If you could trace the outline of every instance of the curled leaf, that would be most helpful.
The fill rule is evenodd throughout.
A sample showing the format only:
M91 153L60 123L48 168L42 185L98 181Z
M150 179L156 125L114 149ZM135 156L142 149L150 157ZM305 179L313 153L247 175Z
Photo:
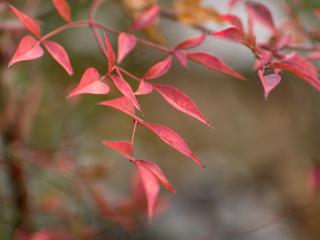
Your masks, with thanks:
M83 75L78 85L68 96L68 98L74 97L74 96L82 94L107 94L109 91L109 86L105 83L101 81L102 78L96 69L91 67L86 70Z
M190 53L188 54L188 58L192 60L208 67L208 68L216 70L227 74L237 78L243 80L246 78L243 76L238 72L234 70L223 62L223 61L216 57L212 55L202 52L197 52L195 53Z
M11 9L24 25L27 29L37 37L40 38L41 36L41 32L40 27L36 20L33 19L14 7L10 5L10 7Z
M10 66L18 62L23 61L31 60L39 58L43 55L43 50L40 46L40 42L35 39L34 37L28 35L24 37L23 37L19 44L17 49L10 61L8 66Z
M53 3L56 9L59 14L65 21L70 22L71 20L71 12L70 7L67 1L65 0L52 0Z
M295 53L289 55L284 59L280 61L272 63L272 67L282 69L290 72L296 75L301 78L307 82L319 91L320 91L320 82L318 79L318 73L316 68L307 60L301 56Z
M181 136L171 129L165 126L159 124L142 122L141 121L138 123L147 128L153 132L164 142L178 151L191 159L202 167L206 167L205 166L193 153L189 147Z
M116 62L116 56L114 50L108 37L104 33L104 39L106 46L106 52L108 63L108 73L112 73L111 72Z
M169 56L167 58L151 67L142 78L145 80L148 80L158 78L164 75L168 72L171 67L172 63L172 58L173 57Z
M139 110L141 110L141 109L137 100L130 86L123 78L116 75L110 75L111 78L115 85L122 94L132 101L133 105Z
M153 218L155 206L156 204L157 198L160 188L157 177L141 162L139 161L134 161L134 162L137 167L139 176L144 190L146 195L148 208L148 217L150 221Z
M174 87L168 85L162 84L154 84L154 87L156 91L158 91L161 96L171 105L182 112L186 113L186 114L195 118L207 125L210 126L209 122L206 119L202 114L193 101L185 94L178 89Z
M154 88L153 89L153 85L143 80L141 80L139 86L137 90L134 94L137 95L144 95L148 94L152 92Z
M130 29L130 31L135 32L133 31L138 31L153 24L160 14L160 8L158 5L154 5L152 6L141 14L134 22L131 26Z
M59 44L55 42L46 40L43 43L46 48L51 56L64 68L69 75L71 75L73 74L73 70L68 54L64 48Z
M127 141L109 141L105 140L105 141L101 142L106 146L113 149L121 154L125 157L131 160L133 160L133 147L131 143Z
M250 17L253 24L254 21L258 21L259 22L274 32L276 31L276 28L273 20L272 15L269 9L264 5L260 3L249 1L247 2L246 3L246 8L249 15L249 19Z
M242 32L236 28L235 27L231 27L221 31L214 32L210 35L217 37L219 37L231 40L237 42L241 43L242 44L246 44L247 41L245 36L243 32Z
M280 75L276 73L267 75L264 75L264 71L260 70L258 71L258 75L259 77L261 82L264 89L264 95L265 99L267 99L271 91L279 84L281 80L281 76Z
M203 33L199 36L193 37L185 40L181 42L181 43L176 46L176 49L185 49L194 48L198 46L204 42L206 35L207 34Z
M135 36L134 35L123 32L119 34L118 41L118 57L117 62L120 63L121 63L124 58L133 50L137 43L137 40Z

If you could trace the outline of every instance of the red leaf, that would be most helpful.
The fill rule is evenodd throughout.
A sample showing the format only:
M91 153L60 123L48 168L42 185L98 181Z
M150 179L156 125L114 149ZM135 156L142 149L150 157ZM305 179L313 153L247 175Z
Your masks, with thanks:
M137 40L135 36L134 35L123 32L122 31L119 35L118 40L118 58L117 62L120 63L121 63L124 58L133 50L137 43Z
M203 43L205 39L206 35L207 34L203 33L199 36L190 38L185 40L176 46L176 49L187 49L196 47Z
M166 59L156 64L149 69L143 77L144 80L148 80L158 78L164 75L168 72L171 67L172 63L172 57L170 56L169 55Z
M214 32L210 35L214 36L228 39L234 41L244 44L248 43L247 42L245 35L239 30L236 28L232 27L221 31L215 32Z
M306 58L309 60L313 61L316 60L320 60L320 50L318 49L316 50L315 50L309 53Z
M229 14L227 15L221 15L220 18L225 21L229 23L235 27L240 31L243 33L244 32L242 23L240 18L234 15Z
M112 73L111 72L115 64L116 60L116 58L115 53L111 44L107 36L107 35L104 34L104 38L106 46L106 53L108 60L108 73Z
M267 7L260 3L248 1L247 3L246 1L246 8L250 18L251 18L252 23L255 20L259 22L268 28L272 31L276 31L276 30L273 19L271 13Z
M313 10L314 14L318 17L320 17L320 8L317 8Z
M149 83L144 81L145 80L141 80L139 86L137 90L134 94L137 95L145 95L151 93L153 90L154 89L152 84Z
M131 100L124 96L125 97L122 97L110 100L103 101L98 103L100 105L109 106L122 112L125 113L133 118L138 121L143 121L135 115L135 110Z
M189 147L186 143L181 136L171 129L165 126L158 124L142 122L138 123L147 128L153 132L164 142L186 156L190 158L202 167L205 167L203 163L194 155Z
M160 8L158 5L154 5L148 9L141 14L134 22L130 28L130 31L138 31L148 26L152 25L159 16L160 14Z
M134 161L134 162L137 167L140 179L146 195L148 207L148 214L149 220L151 220L153 216L158 194L160 189L158 181L155 175L143 164L139 161Z
M264 96L266 100L272 90L279 84L281 80L281 76L280 75L275 73L264 76L264 71L260 70L258 71L258 75L261 81L262 85L264 89Z
M41 36L41 31L38 23L32 18L24 14L24 13L10 5L10 7L11 9L24 25L25 27L37 37L40 38Z
M194 53L190 53L188 54L188 58L192 60L208 67L208 68L216 70L230 75L240 79L244 81L245 77L241 75L241 74L234 70L223 62L223 61L212 55L210 55L206 53L201 52L198 52Z
M141 109L137 100L129 84L121 77L114 75L110 75L111 78L115 85L123 95L130 99L135 107L139 110Z
M187 65L188 61L186 52L182 50L174 50L174 54L177 59L179 62L183 67L187 67Z
M67 1L65 0L52 0L53 3L57 11L62 18L68 22L72 21L71 20L71 12L70 7Z
M168 85L162 84L155 84L154 86L156 91L158 91L163 98L171 105L177 109L195 118L209 126L211 125L209 123L199 110L193 101L185 94L178 89L174 87Z
M71 75L73 74L73 70L68 54L64 48L59 44L55 42L46 40L43 43L46 48L51 56L64 68L69 75Z
M239 3L238 2L242 1L240 0L228 0L227 4L230 11L233 7L234 8L235 5Z
M173 193L176 193L176 191L171 185L167 179L165 175L158 165L153 162L146 160L136 160L136 163L144 165L145 167L149 169L163 186L169 191Z
M312 168L312 169L309 176L309 187L313 194L314 193L318 193L320 189L320 166L317 165Z
M127 141L108 141L106 140L102 142L104 145L120 153L127 158L131 160L133 160L133 147L131 143Z
M289 71L290 72L298 76L307 82L319 91L320 91L320 83L317 76L318 76L317 70L311 63L301 56L295 53L289 55L284 59L278 62L273 63L272 65L274 68L278 68Z
M28 35L24 37L23 37L19 44L17 49L9 63L9 67L10 66L18 62L23 61L31 60L39 58L43 55L43 50L40 46L40 42L35 39L34 37Z
M82 94L107 94L109 91L109 86L101 81L101 77L97 70L94 68L88 68L84 73L78 85L68 96L68 98L74 97L74 96Z

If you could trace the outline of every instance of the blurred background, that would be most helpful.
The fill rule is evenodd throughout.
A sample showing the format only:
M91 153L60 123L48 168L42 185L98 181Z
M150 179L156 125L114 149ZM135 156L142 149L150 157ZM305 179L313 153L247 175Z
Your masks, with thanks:
M109 208L124 210L131 193L135 169L126 159L101 144L101 140L107 139L116 140L129 138L132 125L128 117L110 108L97 106L96 102L109 98L89 95L67 101L66 96L79 80L85 69L94 66L102 72L106 69L106 62L88 28L68 30L52 38L67 49L76 73L70 78L47 53L42 59L17 64L7 69L8 63L25 31L7 8L8 3L25 10L32 16L39 16L43 32L48 32L64 22L55 12L50 1L31 0L1 1L0 22L18 28L11 34L3 26L0 30L0 160L0 239L17 239L17 227L22 220L29 223L29 231L38 233L38 240L46 232L54 231L55 239L86 239L247 240L318 240L320 236L320 206L308 187L308 178L311 170L320 157L320 110L320 94L303 81L290 74L282 74L282 82L265 102L263 95L263 89L254 70L254 57L249 50L233 42L208 37L206 42L196 49L213 53L247 77L248 81L239 81L191 62L187 71L176 62L167 76L154 81L173 85L185 92L194 100L216 130L212 130L197 121L175 110L156 93L138 98L144 111L144 120L163 124L175 130L183 136L194 152L206 165L207 169L201 169L188 159L173 150L148 131L138 126L135 143L135 154L137 158L152 160L160 166L177 191L175 195L162 190L159 213L150 224L147 219L145 209L138 213L129 211L131 217L115 219L108 215ZM162 17L159 24L152 30L142 36L172 47L184 39L199 33L191 27ZM98 11L96 19L124 32L132 21L129 5L140 1L113 1L106 2ZM152 65L165 58L161 52L139 45L124 61L123 66L140 77ZM299 1L295 9L306 26L320 25L311 14L311 9L320 5L318 0ZM69 0L74 19L86 19L89 1ZM278 25L287 18L281 1L261 1L270 8ZM208 0L201 3L224 13L228 13L226 0ZM246 15L243 4L239 4L231 11L245 19ZM262 28L257 28L258 40L268 39L268 33ZM226 26L210 21L205 25L213 30L222 29ZM171 8L174 1L159 1L162 7ZM25 231L19 231L20 238L29 234ZM111 96L117 96L117 91L112 88ZM8 141L15 138L18 131L20 140ZM110 36L116 48L116 38Z

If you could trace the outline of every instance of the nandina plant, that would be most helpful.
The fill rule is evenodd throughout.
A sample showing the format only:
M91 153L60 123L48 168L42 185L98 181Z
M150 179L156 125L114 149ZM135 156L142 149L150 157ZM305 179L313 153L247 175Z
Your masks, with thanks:
M291 24L289 29L287 24L275 22L271 11L263 3L252 1L228 0L228 12L218 12L212 8L202 6L200 1L175 0L173 9L163 9L160 3L148 4L143 11L136 15L130 27L122 32L95 20L95 14L101 5L109 3L101 0L93 0L88 10L88 18L79 20L72 16L73 6L65 0L52 0L52 6L64 20L64 24L47 33L43 33L36 17L27 15L23 10L10 5L10 10L21 22L29 33L22 37L9 63L9 67L21 62L34 60L42 57L46 51L69 75L73 75L72 59L65 48L57 42L50 40L56 35L73 28L90 28L105 59L105 72L99 72L94 65L84 70L78 84L66 97L66 101L72 98L89 94L106 96L106 100L97 102L97 105L109 107L121 112L132 120L132 127L131 138L126 140L102 140L102 144L120 153L136 168L137 174L134 193L131 202L131 208L141 204L141 190L145 195L149 220L153 218L161 185L174 194L176 191L169 182L165 174L157 164L134 154L135 138L139 126L152 132L166 144L181 153L201 167L206 167L180 135L168 127L158 123L151 123L144 120L141 114L143 110L139 103L139 98L154 92L158 93L171 106L211 128L210 122L201 112L192 99L181 90L171 85L156 82L170 72L173 61L177 61L183 68L187 68L191 61L213 70L229 75L235 79L242 81L247 79L244 75L231 67L216 56L208 52L200 52L193 49L204 43L207 38L221 38L227 41L233 41L244 46L250 50L256 59L254 70L263 87L265 100L269 97L270 93L280 84L282 71L291 72L319 91L320 87L317 68L312 61L320 60L320 51L316 43L319 39L319 30L313 29L309 31L304 28L294 15L287 21ZM155 26L162 17L177 21L199 31L197 35L185 39L175 46L165 46L144 38L140 38L138 32L143 32L151 26ZM122 63L135 48L139 44L166 54L164 59L153 65L142 75L138 76L123 67ZM124 216L116 215L121 208L111 209L103 204L103 200L97 189L92 189L91 193L104 214L118 222L123 223ZM247 15L247 23L232 13L233 6L244 4ZM270 37L267 41L259 42L256 37L255 29L256 25L269 32ZM228 26L226 28L215 31L204 26L205 22L213 20ZM111 85L116 88L122 96L115 98L108 97ZM114 47L109 40L110 35L117 35L117 42ZM312 178L312 188L317 190L320 181ZM296 35L303 33L304 41L297 41ZM138 89L132 89L132 81L138 82ZM319 9L314 9L314 16L319 18ZM290 11L290 3L285 11ZM306 45L307 40L313 43ZM122 208L129 208L126 204Z

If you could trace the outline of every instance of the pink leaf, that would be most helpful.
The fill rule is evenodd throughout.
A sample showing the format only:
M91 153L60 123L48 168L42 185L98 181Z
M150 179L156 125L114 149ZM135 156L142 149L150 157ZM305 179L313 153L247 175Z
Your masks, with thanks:
M188 61L186 52L183 50L174 50L174 54L177 59L182 66L186 68L187 66Z
M133 160L133 147L131 143L127 141L108 141L106 140L102 142L104 145L120 153L127 158L131 160Z
M65 0L52 0L53 3L56 9L59 14L65 21L70 22L71 20L71 12L70 7L67 1Z
M203 33L199 36L190 38L185 40L176 46L176 49L185 49L194 48L198 46L204 42L206 35L207 34Z
M119 34L118 41L118 58L117 62L120 63L121 63L124 58L133 50L137 43L137 40L135 36L134 35L123 32Z
M140 179L146 195L148 207L148 216L150 221L153 217L158 194L160 189L158 181L156 177L148 168L144 166L144 164L139 161L134 161L134 162L137 167Z
M170 56L169 55L166 59L156 64L149 69L143 77L143 79L148 80L158 78L164 75L168 72L171 67L172 63L172 57Z
M37 37L40 38L41 36L41 31L38 23L32 18L24 14L24 13L10 5L10 7L11 9L24 25L25 27Z
M279 84L281 80L281 76L280 75L275 73L264 76L264 71L260 70L258 71L258 75L261 81L262 85L264 89L264 95L265 99L267 99L271 91Z
M273 63L272 65L274 68L278 68L289 71L290 72L298 76L307 82L319 91L320 91L320 83L318 79L318 74L317 70L311 63L301 56L295 53L289 55L284 59L278 62Z
M82 94L107 94L109 91L109 86L101 81L101 77L97 70L94 68L88 68L84 73L78 85L68 96L68 98L74 97L74 96Z
M141 80L139 86L137 90L134 94L137 95L145 95L151 93L153 90L154 89L152 84L149 83L144 81L145 80Z
M110 75L111 78L115 85L122 94L131 100L134 106L139 110L141 109L137 100L129 84L121 77L114 75Z
M69 75L71 75L73 74L73 70L68 54L64 48L59 44L55 42L46 40L43 43L46 48L51 56L64 68Z
M245 35L239 30L236 28L232 27L221 31L215 32L214 32L210 35L217 37L219 37L227 39L238 42L244 44L248 43L247 42Z
M148 9L141 14L134 22L130 28L130 31L138 31L153 24L160 14L160 8L158 5L154 5Z
M257 21L259 22L268 28L272 31L276 31L276 30L273 19L271 13L267 7L260 3L248 1L247 3L246 1L246 8L249 15L249 18L251 18L251 21Z
M241 74L234 70L223 62L223 61L212 55L210 55L206 53L201 52L198 52L194 53L190 53L188 54L188 58L192 60L208 67L208 68L216 70L230 75L240 79L244 81L245 77L241 75Z
M158 165L153 162L146 160L138 160L135 162L140 162L137 164L141 164L143 165L150 170L162 185L169 191L173 193L176 193L176 191L171 185L167 179L165 175Z
M17 49L9 63L9 67L10 66L18 62L23 61L31 60L39 58L43 55L43 50L40 46L40 42L35 39L34 37L28 35L24 37L23 37L19 44Z
M203 163L194 155L189 147L186 143L181 136L171 129L165 126L158 124L142 122L138 123L147 128L153 132L164 142L186 156L190 158L202 167L205 167Z
M209 126L211 125L209 123L199 110L193 101L185 94L178 89L174 87L168 85L162 84L154 84L155 90L159 92L162 97L171 105L177 109L195 118Z
M229 14L227 15L221 15L220 18L225 21L229 23L235 27L241 32L243 33L244 32L242 23L240 18L234 15Z
M312 168L310 173L309 176L309 187L313 194L314 193L318 193L320 189L320 166L317 165Z
M241 1L242 0L228 0L227 4L230 11L232 8L235 8L233 7Z
M106 53L108 60L108 73L112 73L111 72L116 62L116 56L113 48L107 36L108 35L104 35L104 39L106 46Z
M143 121L135 115L135 110L132 101L128 98L124 96L122 97L110 100L103 101L98 103L99 105L108 106L125 113L133 118L138 121Z
M320 50L318 49L313 51L312 51L308 54L306 58L309 60L313 61L316 60L320 60Z

